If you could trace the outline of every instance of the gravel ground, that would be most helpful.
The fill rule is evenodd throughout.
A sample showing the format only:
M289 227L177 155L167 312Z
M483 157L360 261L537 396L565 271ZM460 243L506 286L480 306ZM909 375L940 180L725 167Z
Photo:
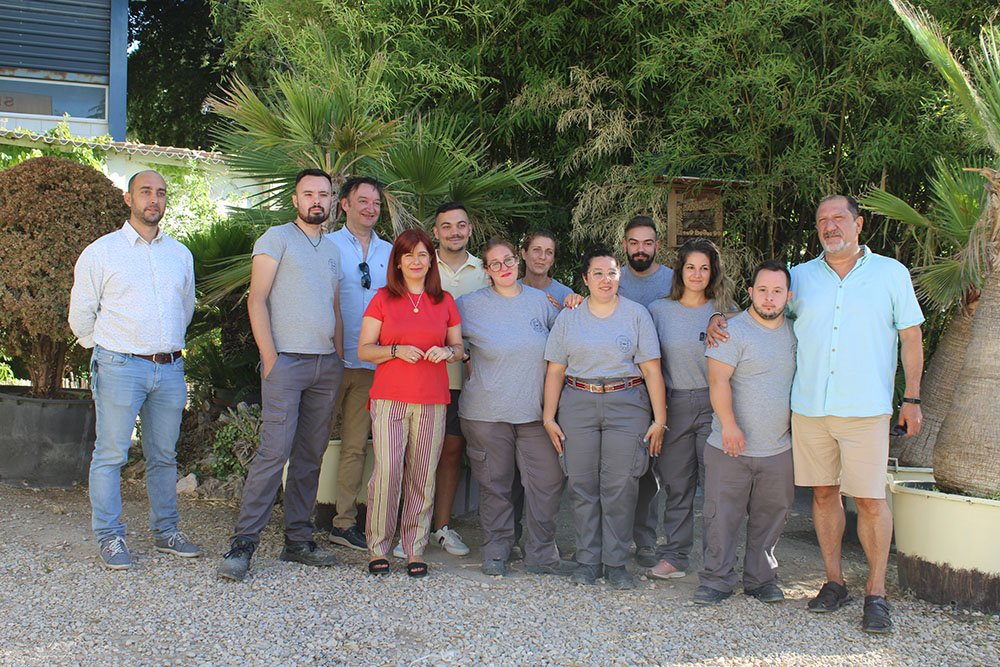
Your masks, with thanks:
M641 580L639 590L616 593L605 586L575 587L562 578L527 575L519 562L505 580L481 575L476 551L461 559L430 548L431 577L410 581L397 565L391 576L373 579L364 572L365 554L337 547L343 565L323 571L279 561L280 523L273 519L246 584L219 582L213 575L235 517L235 506L181 499L182 528L205 548L207 556L190 562L155 553L145 527L146 506L142 484L126 486L126 517L131 523L129 541L136 564L129 572L106 572L98 567L85 490L43 491L0 487L0 665L725 665L1000 665L1000 617L958 612L905 598L892 589L896 633L886 637L869 637L859 630L861 607L859 601L832 615L807 614L804 604L822 582L819 557L805 505L794 515L779 549L786 603L767 606L738 594L717 608L698 607L689 602L698 577L660 582ZM848 585L859 594L865 572L861 550L850 546L846 549ZM560 545L571 549L572 534L566 510L561 514ZM474 517L456 524L470 543L478 542Z

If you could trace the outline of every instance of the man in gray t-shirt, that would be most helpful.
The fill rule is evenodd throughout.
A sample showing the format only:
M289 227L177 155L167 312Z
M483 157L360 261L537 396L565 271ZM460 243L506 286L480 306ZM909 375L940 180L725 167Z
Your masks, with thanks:
M744 592L764 602L781 602L785 597L776 582L777 568L774 551L794 496L790 430L791 426L790 393L795 370L796 341L790 325L784 318L784 308L790 296L790 274L785 266L774 261L762 263L756 270L750 293L753 307L730 320L729 327L740 333L718 347L707 349L710 396L714 412L713 427L705 452L704 565L693 600L699 604L717 604L731 595L736 582L736 536L743 518L747 516L747 537L743 580Z
M262 421L259 446L247 474L234 536L217 572L221 578L243 581L262 531L268 522L287 462L284 498L285 546L279 558L314 566L336 565L337 558L315 545L310 517L316 497L321 460L328 443L335 400L343 372L343 331L339 308L339 284L343 277L340 252L336 245L322 234L321 224L328 219L333 201L331 177L321 170L307 169L297 175L293 200L298 215L294 222L268 229L254 245L248 303L252 330L261 356Z
M648 308L655 300L668 295L671 289L673 271L655 261L660 248L655 222L649 216L636 216L625 227L623 247L628 262L621 273L618 294ZM658 507L660 503L657 483L651 467L640 479L634 523L633 537L636 547L635 561L642 567L653 567L659 562L655 554L657 525L659 521Z

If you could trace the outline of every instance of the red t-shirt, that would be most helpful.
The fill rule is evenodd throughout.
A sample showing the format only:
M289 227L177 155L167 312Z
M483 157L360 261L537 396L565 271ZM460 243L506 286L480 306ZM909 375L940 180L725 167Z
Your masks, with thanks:
M419 301L419 312L413 313L413 301L395 297L385 288L379 288L363 315L382 321L378 344L383 346L392 345L412 345L425 351L433 346L445 346L448 328L460 324L461 320L453 297L445 291L441 302L436 304L426 295ZM435 363L422 359L415 364L396 358L377 364L369 398L394 400L414 404L449 404L450 398L446 362Z

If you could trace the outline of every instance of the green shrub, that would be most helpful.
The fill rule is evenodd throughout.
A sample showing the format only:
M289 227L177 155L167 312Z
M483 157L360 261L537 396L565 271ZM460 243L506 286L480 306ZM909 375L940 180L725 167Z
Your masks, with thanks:
M228 421L216 434L212 449L213 457L212 471L215 479L224 480L235 474L243 478L260 442L261 412L260 406L241 403L235 409L229 408L225 417Z

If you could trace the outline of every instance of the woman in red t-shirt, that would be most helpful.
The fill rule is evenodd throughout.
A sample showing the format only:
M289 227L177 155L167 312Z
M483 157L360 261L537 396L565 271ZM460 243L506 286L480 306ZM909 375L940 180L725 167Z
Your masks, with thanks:
M443 442L446 405L451 401L445 362L464 357L459 313L451 296L443 290L430 236L420 229L403 231L394 242L387 271L387 287L379 289L364 313L357 352L360 360L377 364L370 395L375 465L368 489L367 538L370 554L369 573L386 575L390 568L387 558L395 534L401 494L403 507L400 523L401 543L408 559L407 572L412 577L424 577L429 569L421 557L428 541L435 483L435 473Z

